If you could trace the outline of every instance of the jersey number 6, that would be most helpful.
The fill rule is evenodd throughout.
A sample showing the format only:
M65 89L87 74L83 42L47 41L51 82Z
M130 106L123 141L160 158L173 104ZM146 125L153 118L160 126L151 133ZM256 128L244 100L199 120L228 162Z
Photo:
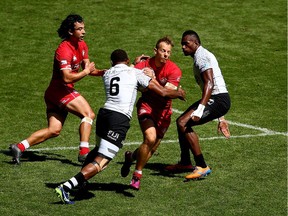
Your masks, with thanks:
M110 95L114 96L119 94L119 85L120 84L116 83L120 81L120 78L119 77L115 77L111 79L110 82Z

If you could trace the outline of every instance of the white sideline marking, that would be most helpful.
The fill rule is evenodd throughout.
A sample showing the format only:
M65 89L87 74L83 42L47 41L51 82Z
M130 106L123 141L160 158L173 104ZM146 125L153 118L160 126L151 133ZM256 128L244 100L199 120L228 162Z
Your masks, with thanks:
M279 135L283 135L288 136L288 134L284 133L277 132L273 133L262 133L253 135L251 134L241 135L235 136L231 136L230 139L241 138L247 138L263 136ZM34 152L41 151L49 151L66 150L70 150L79 149L79 146L72 146L68 147L59 147L47 148L31 149L27 149L27 151L36 151ZM226 139L225 137L218 135L220 136L213 137L199 138L199 140L211 140L222 139ZM124 143L124 146L136 145L140 145L142 142L138 141L140 142L130 142ZM178 140L165 140L165 139L160 143L178 143ZM229 140L228 138L227 140Z
M257 127L252 125L245 124L236 122L228 121L229 124L237 126L251 129L261 131L262 133L252 135L252 134L241 135L231 136L230 139L237 138L246 138L263 136L280 135L288 136L288 133L282 132L278 132L270 130L266 128ZM72 150L77 149L80 147L78 146L73 146L69 147L59 147L47 148L31 149L27 149L27 151L48 151L67 150ZM226 139L223 135L219 136L221 135L214 137L210 137L198 138L201 140L211 140L222 139ZM128 142L123 144L126 145L128 146L131 145L140 145L141 143L141 141L137 141L139 142ZM161 142L164 143L178 143L178 140L165 140L165 139ZM176 109L174 109L172 110L176 113L181 113L183 112Z
M282 132L278 132L270 130L266 128L257 127L252 125L245 124L236 122L233 122L228 120L228 122L230 125L234 125L242 127L251 129L258 130L262 132L266 133L270 135L281 135L288 136L288 133ZM184 113L183 112L179 110L175 109L173 109L173 112L180 114ZM216 120L215 120L213 121L218 121Z

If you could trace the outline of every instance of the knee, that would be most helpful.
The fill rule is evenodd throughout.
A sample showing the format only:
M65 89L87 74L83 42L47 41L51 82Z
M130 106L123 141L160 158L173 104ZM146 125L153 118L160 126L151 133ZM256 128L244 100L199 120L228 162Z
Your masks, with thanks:
M95 112L94 114L93 110L88 111L90 112L85 112L84 117L83 115L83 119L85 117L89 118L93 120L95 119Z
M53 128L51 129L50 127L49 132L49 137L56 137L60 135L61 129L62 128Z
M95 119L95 113L91 110L88 116L89 117L93 120Z
M93 122L94 118L95 120L95 114L92 110L86 113L85 114L83 118L81 119L81 123L85 122L91 124L92 126Z
M176 121L177 126L178 130L181 130L179 131L184 132L186 123L185 120L184 122L182 118L178 118Z
M95 114L94 111L90 108L86 110L82 113L82 120L84 118L88 118L92 120L96 119L95 118Z
M156 141L156 135L154 136L148 136L144 137L144 142L148 147L152 149Z

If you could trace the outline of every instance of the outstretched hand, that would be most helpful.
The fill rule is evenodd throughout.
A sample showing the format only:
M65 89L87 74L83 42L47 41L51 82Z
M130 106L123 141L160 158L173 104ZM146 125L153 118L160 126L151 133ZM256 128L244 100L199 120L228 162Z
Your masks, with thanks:
M145 61L146 59L150 58L150 56L142 54L141 56L137 56L134 61L133 64L135 65L141 62L141 61Z
M91 72L95 71L95 63L93 62L88 63L88 61L85 65L85 70L88 72L85 74L89 75Z
M143 70L144 74L150 77L151 78L156 78L155 75L155 73L153 69L148 67L147 67L143 68Z
M180 95L178 98L181 100L185 101L186 103L186 92L183 90L181 86L180 85L177 91L181 94Z
M222 133L223 136L228 139L230 138L230 133L228 125L228 122L225 120L221 120L220 122L219 120L218 127L218 134L221 133Z

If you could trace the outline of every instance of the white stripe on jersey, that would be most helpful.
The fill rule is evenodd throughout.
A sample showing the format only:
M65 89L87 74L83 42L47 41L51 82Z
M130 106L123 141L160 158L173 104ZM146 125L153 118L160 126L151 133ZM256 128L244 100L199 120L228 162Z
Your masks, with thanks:
M139 86L146 88L149 84L151 78L145 75L141 70L127 66L126 64L118 64L106 71L103 77L104 85L106 96L106 101L103 108L119 112L131 118L137 94L137 90Z
M215 95L221 93L226 93L228 92L226 86L221 70L218 64L218 62L215 56L210 52L206 49L201 46L200 46L194 55L194 74L196 81L203 91L204 84L200 74L211 67L213 69L213 73L214 87L212 91L212 95Z

